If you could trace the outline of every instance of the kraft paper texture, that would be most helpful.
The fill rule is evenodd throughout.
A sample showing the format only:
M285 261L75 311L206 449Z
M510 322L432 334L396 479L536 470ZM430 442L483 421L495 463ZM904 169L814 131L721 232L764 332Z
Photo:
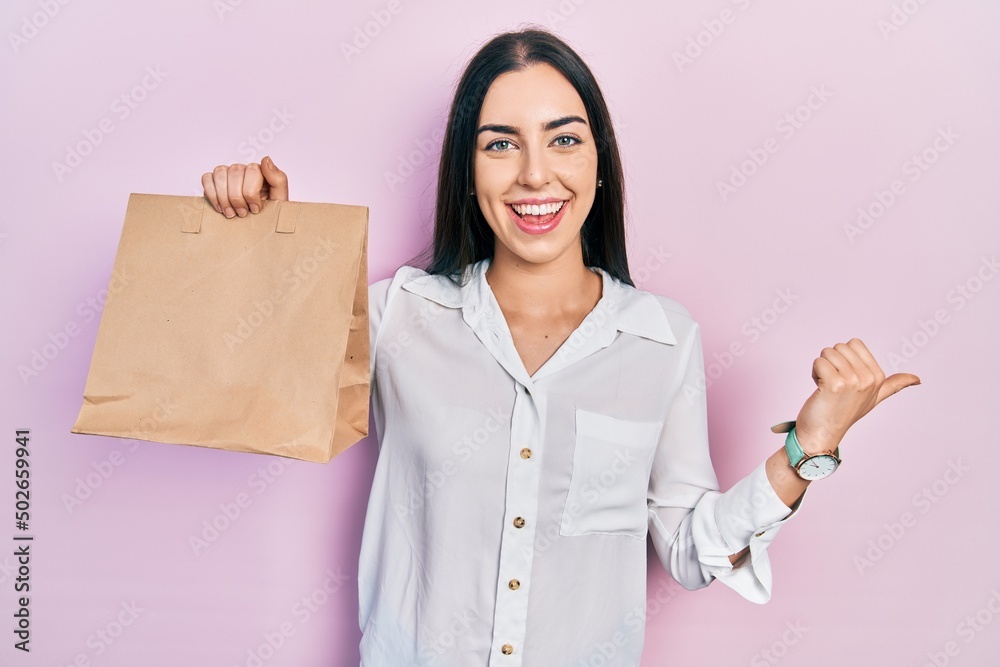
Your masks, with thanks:
M266 201L260 213L227 220L202 197L131 194L112 274L116 289L110 292L102 315L79 414L71 432L275 455L316 462L327 462L368 434L369 376L369 336L367 290L367 207L317 203Z

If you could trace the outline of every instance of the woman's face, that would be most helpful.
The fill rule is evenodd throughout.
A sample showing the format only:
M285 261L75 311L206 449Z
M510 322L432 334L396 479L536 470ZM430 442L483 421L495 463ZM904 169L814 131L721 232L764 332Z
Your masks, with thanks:
M474 163L474 187L480 208L496 239L494 263L501 253L514 255L512 259L543 265L571 253L574 257L580 253L580 231L595 199L598 165L597 152L583 101L568 80L551 65L537 64L520 71L508 72L495 79L486 94L480 115Z

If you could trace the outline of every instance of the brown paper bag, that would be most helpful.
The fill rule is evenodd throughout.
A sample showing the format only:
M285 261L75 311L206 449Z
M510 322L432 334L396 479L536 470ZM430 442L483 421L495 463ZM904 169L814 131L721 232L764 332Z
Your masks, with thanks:
M227 220L202 197L131 194L113 271L116 289L108 297L101 319L80 412L72 432L276 455L324 463L368 434L369 340L367 292L367 207L269 200L259 213Z

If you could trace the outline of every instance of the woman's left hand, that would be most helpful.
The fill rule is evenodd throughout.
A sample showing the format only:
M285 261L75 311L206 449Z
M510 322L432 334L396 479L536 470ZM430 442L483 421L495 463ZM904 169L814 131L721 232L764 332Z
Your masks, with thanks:
M817 388L802 407L796 420L796 436L807 455L835 451L849 427L870 411L884 399L909 386L920 384L920 379L914 374L902 373L886 376L868 349L859 338L823 349L819 358L814 361L812 375Z

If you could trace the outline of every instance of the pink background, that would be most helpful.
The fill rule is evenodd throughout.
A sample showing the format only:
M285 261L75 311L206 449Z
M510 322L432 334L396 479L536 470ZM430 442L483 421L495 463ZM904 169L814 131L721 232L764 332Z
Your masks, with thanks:
M1000 5L982 0L919 3L915 0L646 2L441 2L347 3L185 0L101 3L11 0L2 8L3 166L9 209L0 222L3 311L0 541L13 545L14 429L32 429L32 653L12 650L13 547L0 546L0 663L7 665L243 665L284 622L295 631L263 665L357 665L357 556L376 451L370 437L328 465L68 433L78 411L99 321L88 302L107 288L129 192L201 194L200 174L220 163L256 161L269 152L290 177L292 199L370 206L370 280L380 280L417 253L429 238L438 142L455 81L473 51L493 33L532 21L555 28L592 66L613 109L627 170L631 271L641 287L679 299L703 325L714 462L726 488L781 444L767 427L794 415L811 390L810 363L823 347L858 335L886 368L918 372L924 384L891 398L852 430L843 448L846 463L834 478L812 486L800 516L786 526L770 551L775 580L772 602L754 606L720 584L692 593L679 590L651 560L645 665L987 665L1000 653L998 541L996 342L1000 284L990 263L1000 248L997 189L1000 146ZM242 492L253 501L209 547L195 555L188 540ZM112 128L72 171L58 175L52 165L101 125ZM18 370L71 324L76 332L37 375L23 380ZM773 150L725 200L716 185L767 146ZM76 507L65 504L82 479L109 466L113 472ZM893 196L878 218L850 237L859 212ZM342 48L368 25L374 37L348 60ZM133 621L109 644L97 638L120 618ZM779 290L792 305L771 312ZM331 574L339 589L327 596L322 587ZM306 618L301 599L320 600ZM926 171L911 161L926 151ZM724 357L734 342L743 354Z

